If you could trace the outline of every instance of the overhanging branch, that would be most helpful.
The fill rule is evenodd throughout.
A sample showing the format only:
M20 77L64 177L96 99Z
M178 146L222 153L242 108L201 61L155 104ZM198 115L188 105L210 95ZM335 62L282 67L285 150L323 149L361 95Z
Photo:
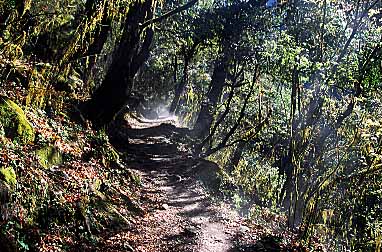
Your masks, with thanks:
M197 0L191 0L191 1L175 9L168 12L163 15L156 18L151 19L141 24L141 29L142 29L154 23L157 23L162 21L168 18L185 10L186 10L194 5L199 1Z

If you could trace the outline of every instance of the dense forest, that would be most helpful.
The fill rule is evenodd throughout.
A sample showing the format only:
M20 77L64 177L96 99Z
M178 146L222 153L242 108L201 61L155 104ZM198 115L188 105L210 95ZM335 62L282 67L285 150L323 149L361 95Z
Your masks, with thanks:
M177 143L188 150L187 161L205 162L207 171L216 166L216 184L211 191L214 196L229 203L244 218L260 225L275 224L280 231L276 238L286 245L275 250L268 249L236 250L248 251L382 251L382 0L45 0L1 0L0 8L0 251L97 251L107 247L106 233L117 226L121 229L148 214L142 200L145 180L132 164L146 165L144 144L132 147L134 123L147 122L149 134L169 130ZM184 250L140 250L131 243L123 247L103 251L188 251ZM279 232L268 227L263 235L270 235ZM188 170L188 165L178 165L177 170Z

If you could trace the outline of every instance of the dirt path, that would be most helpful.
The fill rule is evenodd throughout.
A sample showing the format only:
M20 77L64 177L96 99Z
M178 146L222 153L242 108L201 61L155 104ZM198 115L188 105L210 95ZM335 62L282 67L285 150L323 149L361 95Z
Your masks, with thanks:
M212 203L210 198L203 187L200 182L191 177L185 177L165 171L154 171L150 172L141 172L147 192L155 192L159 197L159 201L157 207L147 216L148 222L141 225L141 233L143 237L149 237L151 236L159 238L154 243L154 251L188 251L211 252L223 252L234 251L233 237L239 230L241 218L225 204ZM145 245L141 245L137 247L137 251L149 251ZM151 229L152 225L156 229Z
M167 251L182 252L224 252L247 251L280 251L278 250L259 250L252 248L248 250L235 248L238 237L250 235L250 230L242 218L227 204L209 195L206 186L214 187L217 183L216 178L217 166L210 162L193 158L192 151L192 146L187 145L187 129L180 129L164 120L150 122L149 120L130 123L129 128L125 130L129 140L128 147L124 150L127 154L126 161L130 167L136 171L142 177L142 187L139 203L145 211L144 216L135 219L130 227L108 235L103 251L110 251L163 252Z
M191 154L179 141L180 137L176 134L176 130L170 125L158 124L164 121L146 121L137 123L130 131L130 147L128 151L134 160L141 158L141 162L131 164L140 173L146 193L152 193L151 197L157 197L157 204L137 227L142 239L135 246L136 251L187 251L210 252L223 252L234 251L233 235L237 233L241 220L237 214L226 205L213 203L201 182L194 177L197 163L194 159L190 158ZM147 125L153 126L148 129Z

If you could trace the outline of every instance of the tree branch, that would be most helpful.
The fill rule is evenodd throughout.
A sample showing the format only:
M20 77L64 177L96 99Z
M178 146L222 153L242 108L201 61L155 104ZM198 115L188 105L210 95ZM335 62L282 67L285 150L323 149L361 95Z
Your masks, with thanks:
M191 1L177 8L166 13L161 16L149 20L140 25L141 27L141 29L143 29L151 24L160 22L168 18L185 10L186 10L194 5L199 1L197 0L191 0Z
M252 95L255 83L256 83L260 74L258 71L258 66L257 64L256 68L251 86L249 91L245 99L238 118L235 124L229 131L224 138L217 146L206 151L205 155L208 156L225 147L226 147L228 141L235 132L240 125L242 120L244 117L248 102Z

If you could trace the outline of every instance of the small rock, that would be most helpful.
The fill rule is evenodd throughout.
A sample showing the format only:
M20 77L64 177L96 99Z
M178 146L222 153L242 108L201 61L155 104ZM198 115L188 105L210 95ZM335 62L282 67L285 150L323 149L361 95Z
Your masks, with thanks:
M169 205L167 204L162 204L161 209L164 210L168 210L169 209Z
M198 231L199 230L195 227L185 227L183 233L187 236L192 237L197 235Z

